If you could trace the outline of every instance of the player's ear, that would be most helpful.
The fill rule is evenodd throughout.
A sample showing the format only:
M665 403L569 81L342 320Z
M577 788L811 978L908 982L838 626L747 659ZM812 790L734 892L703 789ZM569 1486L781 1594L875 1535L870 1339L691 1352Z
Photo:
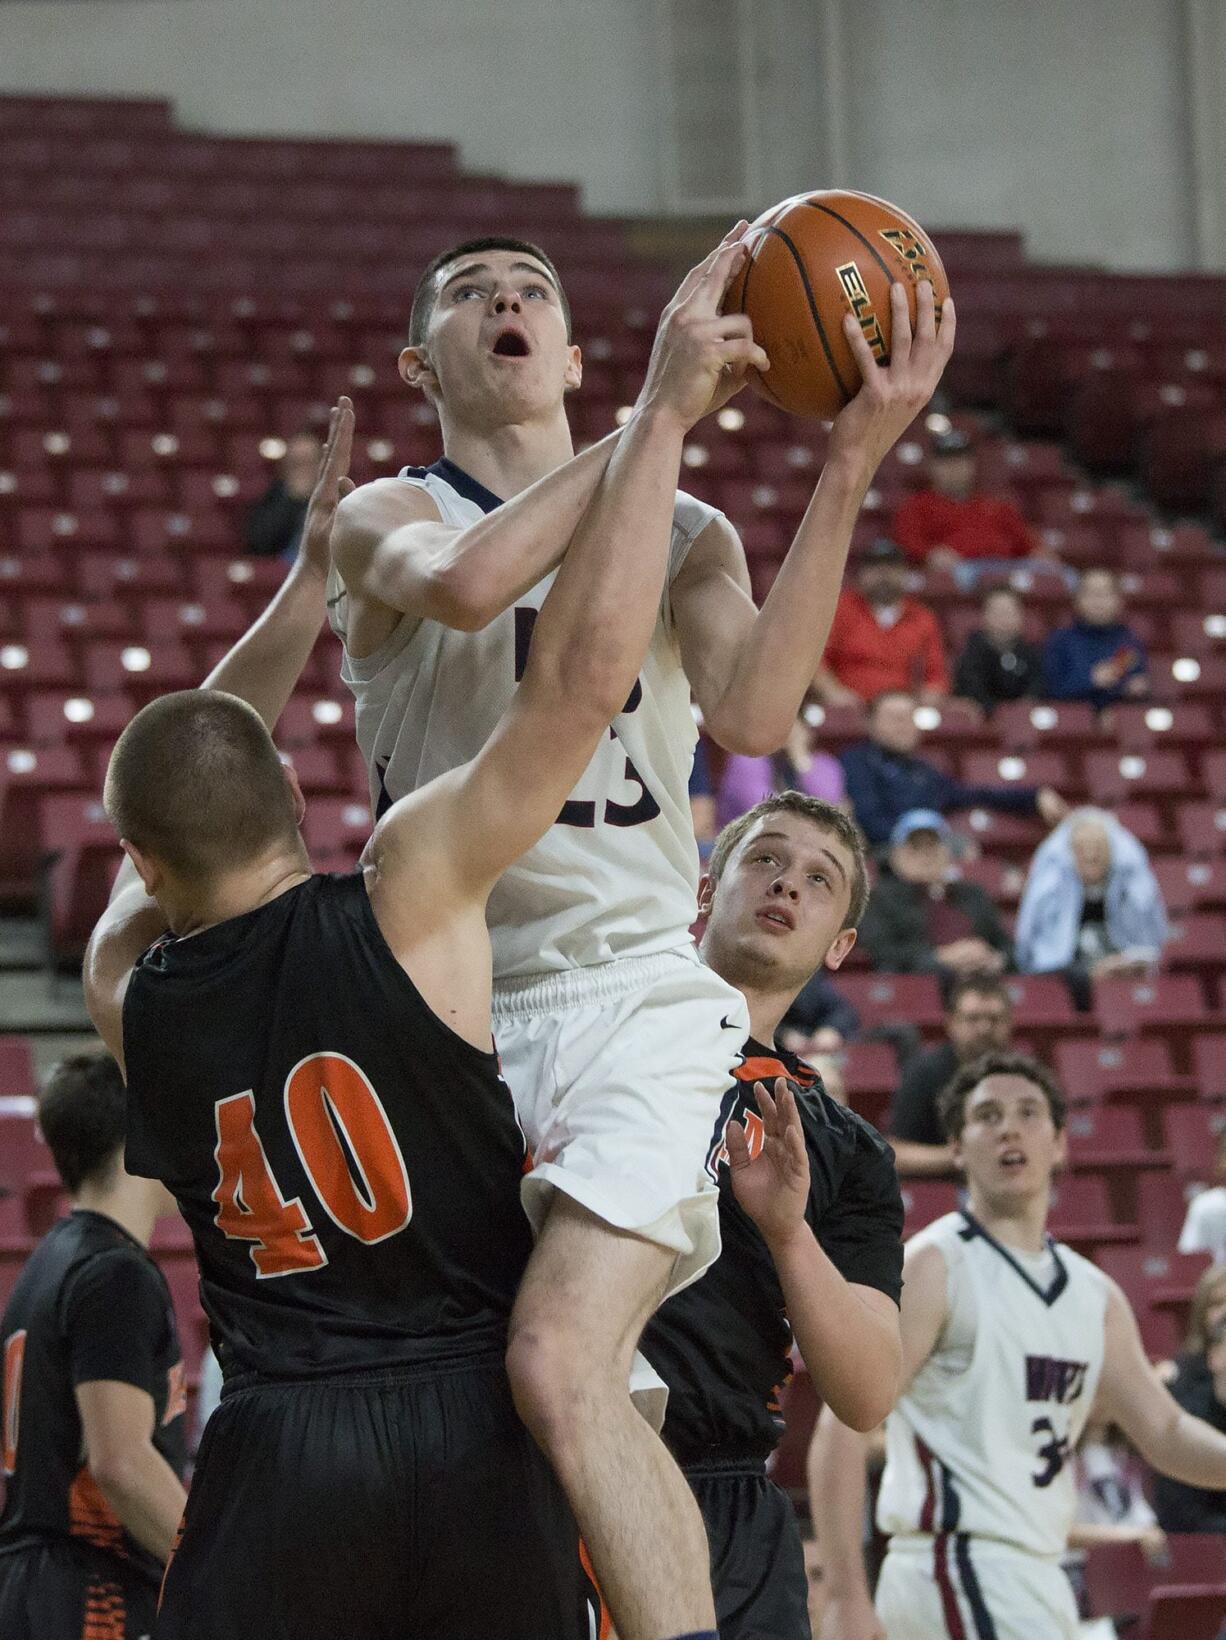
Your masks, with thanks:
M700 916L709 916L713 904L716 887L715 881L709 873L704 873L700 878L698 889L698 911Z
M437 391L438 383L424 348L409 345L401 351L398 360L398 370L401 377L408 385L428 395L432 391Z
M285 754L279 754L284 776L290 792L294 811L296 825L301 827L306 811L306 803L296 771L291 760Z
M139 875L146 892L151 897L155 897L162 880L161 869L153 858L127 839L120 838L121 847Z
M576 390L581 386L582 376L582 352L578 346L572 344L568 350L568 359L564 377L564 391Z
M840 967L852 950L857 940L857 931L853 928L848 928L841 931L827 952L824 963L827 968L833 971Z
M1068 1147L1067 1128L1062 1128L1056 1133L1055 1164L1056 1168L1062 1168L1067 1164Z

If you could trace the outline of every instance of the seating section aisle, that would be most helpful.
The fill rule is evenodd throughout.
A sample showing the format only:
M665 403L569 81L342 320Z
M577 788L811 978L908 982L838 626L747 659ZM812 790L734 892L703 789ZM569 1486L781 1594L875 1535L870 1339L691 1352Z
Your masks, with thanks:
M586 375L571 412L580 442L604 435L636 393L670 272L631 254L622 225L583 216L574 187L466 176L447 145L228 139L181 132L164 103L10 98L0 102L0 905L43 906L55 960L78 957L116 860L98 796L109 747L134 709L160 691L195 683L264 602L283 567L241 556L240 513L266 486L286 437L322 425L337 393L356 401L358 481L438 453L436 418L396 374L415 274L442 243L495 228L541 240L557 259L573 304ZM1155 699L1096 722L1085 707L1020 703L987 720L957 704L926 712L923 754L964 778L1056 784L1068 798L1108 801L1152 851L1178 932L1161 978L1100 985L1094 1015L1075 1014L1055 981L1015 980L1019 1034L1056 1063L1074 1101L1071 1165L1057 1204L1057 1226L1125 1282L1153 1352L1173 1351L1199 1260L1173 1254L1172 1230L1226 1108L1226 752L1226 558L1212 534L1212 510L1226 503L1226 280L1139 278L1029 265L1017 234L938 234L961 310L949 418L975 441L981 487L1015 499L1049 551L1071 568L1108 563L1122 570L1130 620L1151 650ZM726 509L743 533L758 594L769 587L822 463L827 433L746 395L692 435L685 452L687 487ZM307 841L320 868L352 862L370 823L334 641L324 636L280 733L308 792ZM29 1058L15 1041L0 1043L0 1298L56 1197L33 1125ZM966 820L983 853L970 870L1011 916L1040 828L1025 820L973 811ZM867 1023L912 1022L935 1041L943 1017L934 981L850 971L845 983ZM865 504L860 539L884 532L900 500L924 482L935 423L928 417L891 452ZM868 1043L846 1059L851 1100L883 1121L895 1076L885 1048ZM925 589L954 651L976 620L972 599L947 571L931 571ZM1066 590L1056 575L1015 570L1034 637L1066 618ZM190 1249L170 1235L162 1248L197 1360L200 1346ZM913 1227L952 1204L952 1187L937 1181L908 1187ZM823 742L835 751L862 732L858 709L830 708Z

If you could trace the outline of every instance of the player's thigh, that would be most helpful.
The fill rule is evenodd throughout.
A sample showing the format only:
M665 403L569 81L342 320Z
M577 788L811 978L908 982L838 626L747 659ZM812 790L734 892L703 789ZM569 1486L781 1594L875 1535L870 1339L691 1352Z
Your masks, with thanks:
M488 1634L502 1640L590 1640L591 1630L585 1598L591 1588L582 1568L578 1530L555 1474L517 1416L504 1375L461 1375L440 1382L418 1409L422 1422L416 1462L416 1486L422 1502L412 1590L413 1632L424 1640L473 1640Z
M584 1342L590 1361L603 1361L619 1368L627 1366L644 1326L663 1297L674 1262L673 1252L636 1234L618 1230L566 1195L558 1194L550 1207L517 1296L511 1324L512 1344L527 1331L555 1333Z
M238 1635L259 1635L262 1640L335 1640L337 1611L345 1613L347 1631L375 1640L405 1640L405 1559L412 1536L411 1502L402 1453L406 1435L397 1395L322 1384L252 1388L225 1398L205 1429L180 1540L165 1577L157 1640L229 1640Z
M785 1493L762 1475L733 1474L688 1476L703 1516L711 1552L712 1582L720 1640L812 1640L803 1550L793 1508Z
M890 1550L883 1565L875 1602L889 1640L944 1640L948 1636L964 1635L972 1640L1032 1640L1040 1634L1047 1640L1076 1640L1080 1628L1070 1585L1060 1566L1016 1550L960 1535L935 1541L921 1552Z
M83 1561L69 1545L46 1544L0 1556L0 1635L5 1640L79 1640L95 1634L118 1640L149 1640L156 1612L156 1589L149 1585L115 1579Z

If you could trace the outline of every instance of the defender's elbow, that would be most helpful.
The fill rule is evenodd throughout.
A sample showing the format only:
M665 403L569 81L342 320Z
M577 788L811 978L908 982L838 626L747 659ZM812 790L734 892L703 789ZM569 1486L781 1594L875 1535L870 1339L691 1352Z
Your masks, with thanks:
M704 727L716 744L729 754L751 757L771 756L784 746L791 727L792 717L786 720L756 717L733 710L718 708L708 716L704 713Z

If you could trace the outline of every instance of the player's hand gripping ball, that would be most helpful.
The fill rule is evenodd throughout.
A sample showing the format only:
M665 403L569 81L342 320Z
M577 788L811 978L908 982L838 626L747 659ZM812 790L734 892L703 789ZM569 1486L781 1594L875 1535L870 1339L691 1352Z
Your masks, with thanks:
M911 217L885 201L854 191L821 191L789 198L761 215L744 234L751 254L729 288L723 309L748 314L755 338L772 361L768 377L749 370L750 385L766 400L795 415L831 421L858 392L862 378L843 330L844 314L853 313L878 363L888 364L891 344L891 283L900 282L907 288L912 328L916 321L916 286L925 279L932 283L938 318L950 284L931 239Z

